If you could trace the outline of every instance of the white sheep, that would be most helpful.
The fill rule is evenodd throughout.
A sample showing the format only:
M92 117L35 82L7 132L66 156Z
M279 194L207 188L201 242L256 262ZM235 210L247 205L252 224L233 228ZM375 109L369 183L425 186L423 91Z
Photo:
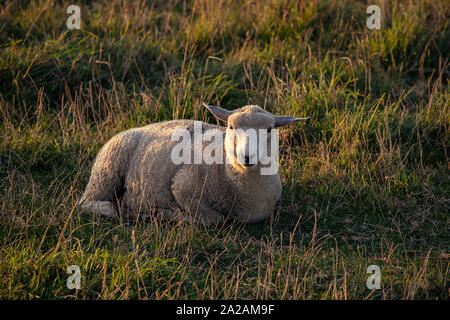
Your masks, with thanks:
M119 214L131 218L148 217L155 212L163 219L202 223L206 225L217 224L229 219L247 222L257 222L269 217L281 195L282 188L278 172L272 175L261 175L261 161L262 148L270 148L270 129L307 119L284 116L275 116L256 106L250 105L231 111L205 104L215 117L228 123L227 127L201 123L203 130L216 129L225 139L223 150L225 159L245 159L245 161L233 161L228 164L176 164L171 160L172 150L177 143L172 137L177 130L184 129L193 134L194 120L174 120L132 129L117 134L102 147L95 160L88 185L79 203L85 209L111 217ZM265 143L258 143L257 150L250 155L249 139L244 135L235 133L241 129L245 130L249 128L267 130L268 134Z

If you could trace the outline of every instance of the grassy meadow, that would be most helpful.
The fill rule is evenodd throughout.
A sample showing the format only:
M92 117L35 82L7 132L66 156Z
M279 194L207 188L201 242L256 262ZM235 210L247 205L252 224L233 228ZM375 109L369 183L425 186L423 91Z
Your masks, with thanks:
M82 1L2 1L0 8L0 299L449 299L450 282L450 172L449 168L450 120L449 100L450 4L448 0L386 1L194 0ZM277 115L310 116L312 121L287 127L280 132L280 172L284 193L271 219L254 225L228 223L216 228L158 221L129 222L94 216L75 207L89 178L95 154L114 134L130 128L172 119L196 119L216 124L216 120L200 105L203 101L230 109L254 103ZM68 30L66 8L73 3L81 7L81 30ZM381 30L368 30L366 8L373 3L381 7ZM69 290L66 285L69 265L81 267L81 290ZM381 270L381 289L367 289L369 265L378 265Z

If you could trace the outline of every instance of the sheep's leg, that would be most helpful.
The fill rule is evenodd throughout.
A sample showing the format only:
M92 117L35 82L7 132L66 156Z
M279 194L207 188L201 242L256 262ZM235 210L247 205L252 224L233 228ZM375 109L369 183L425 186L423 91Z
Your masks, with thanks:
M205 203L201 196L194 193L190 197L186 197L187 194L181 195L175 191L174 195L180 207L184 209L181 214L178 213L179 218L181 216L182 221L198 224L203 224L207 226L216 225L223 223L225 219L224 215L211 208Z
M80 206L90 211L110 217L118 213L117 207L120 205L116 201L122 198L124 190L124 183L125 169L127 165L129 157L136 143L131 134L120 134L113 137L99 152L92 168L90 179L80 202Z
M191 213L192 212L190 216L192 220L192 222L200 224L203 224L207 226L216 225L222 224L223 223L225 219L224 215L223 215L212 209L207 207L200 204L200 206L196 208L196 212L191 209Z
M175 176L171 187L172 193L178 204L178 206L184 210L183 220L193 223L204 224L208 226L215 225L223 223L225 219L224 215L209 206L207 202L206 195L209 192L207 187L208 183L207 178L205 175L198 172L192 167L186 167L188 168L181 169Z
M87 201L80 204L82 208L83 208L94 213L103 215L108 217L112 217L116 215L116 211L114 206L112 202L108 201Z

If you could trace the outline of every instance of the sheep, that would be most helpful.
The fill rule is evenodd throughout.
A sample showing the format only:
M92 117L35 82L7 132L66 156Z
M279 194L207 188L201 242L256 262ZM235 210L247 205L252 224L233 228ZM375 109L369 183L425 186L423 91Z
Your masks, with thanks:
M90 178L79 204L83 209L109 217L120 216L132 219L148 219L156 212L161 219L216 225L231 219L236 221L253 223L267 219L274 210L276 202L280 199L282 188L279 174L262 175L261 152L258 148L270 149L269 141L274 128L309 119L284 116L275 116L256 105L248 105L232 111L203 104L217 119L227 122L227 127L200 122L203 132L214 130L219 138L224 138L222 154L228 162L208 164L183 163L175 164L171 159L173 149L177 142L173 138L175 131L184 130L193 134L195 124L193 120L175 120L151 124L119 133L110 139L100 150L93 165ZM243 134L236 133L250 128L267 131L267 143L258 144L256 151L249 144L249 139ZM202 143L201 150L206 146Z

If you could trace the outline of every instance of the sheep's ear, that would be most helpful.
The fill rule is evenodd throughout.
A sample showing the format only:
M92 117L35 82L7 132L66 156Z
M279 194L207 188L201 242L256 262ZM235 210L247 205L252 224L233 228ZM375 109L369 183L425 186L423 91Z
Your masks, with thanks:
M224 121L227 121L229 116L234 112L218 107L208 105L205 103L202 104L217 118Z
M274 116L275 120L274 128L275 127L279 127L283 126L296 122L309 120L310 118L311 117L303 118L299 118L288 116Z

